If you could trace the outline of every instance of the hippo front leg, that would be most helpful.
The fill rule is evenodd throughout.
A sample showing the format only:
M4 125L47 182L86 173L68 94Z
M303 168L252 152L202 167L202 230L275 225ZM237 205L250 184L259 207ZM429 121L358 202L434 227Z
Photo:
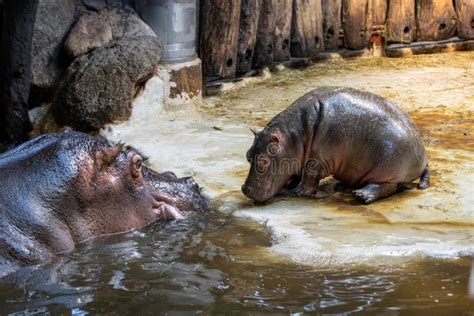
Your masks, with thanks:
M317 197L318 192L319 184L321 178L320 173L320 169L319 164L315 161L311 161L307 163L303 169L301 180L297 187L292 192L298 196Z
M365 204L369 204L373 202L382 198L387 197L393 194L397 191L397 183L370 183L360 189L352 191L353 196L358 200Z

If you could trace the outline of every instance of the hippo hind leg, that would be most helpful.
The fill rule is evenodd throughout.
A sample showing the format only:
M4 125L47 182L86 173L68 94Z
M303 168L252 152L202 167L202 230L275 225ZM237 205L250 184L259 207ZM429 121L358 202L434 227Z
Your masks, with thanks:
M428 188L430 184L430 171L428 166L427 166L420 177L420 180L417 187L419 188L417 189L423 190Z
M387 197L393 194L397 191L398 183L369 183L360 189L352 191L353 196L358 200L365 204L369 204L373 202L382 198Z

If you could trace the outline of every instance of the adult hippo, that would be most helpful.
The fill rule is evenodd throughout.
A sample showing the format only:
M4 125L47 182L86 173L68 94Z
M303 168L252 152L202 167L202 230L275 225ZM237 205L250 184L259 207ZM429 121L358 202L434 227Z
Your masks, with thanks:
M261 132L254 131L255 137L254 143L247 153L247 159L251 164L250 172L242 188L243 193L260 203L269 200L290 183L297 183L295 191L298 195L315 196L320 180L330 175L352 189L353 196L360 201L367 204L391 195L401 187L413 187L412 181L421 178L417 188L426 189L429 185L429 169L424 147L419 134L411 120L396 104L374 94L347 88L324 87L313 90L295 101L292 105L272 119Z
M0 156L0 277L12 272L23 266L45 262L56 254L73 250L76 243L101 235L119 233L141 228L157 220L178 219L185 217L188 211L207 211L207 201L200 193L199 187L189 178L178 179L171 173L159 174L143 165L143 157L131 147L111 146L86 134L69 131L70 132L44 135L34 139Z

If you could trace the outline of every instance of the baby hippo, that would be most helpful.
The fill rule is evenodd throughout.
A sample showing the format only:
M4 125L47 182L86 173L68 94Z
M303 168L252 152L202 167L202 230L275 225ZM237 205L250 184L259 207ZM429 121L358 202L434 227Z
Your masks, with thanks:
M246 196L258 202L265 202L296 181L295 194L302 196L316 196L320 179L331 175L352 190L353 196L361 202L368 204L393 194L400 188L413 187L413 181L419 178L418 189L428 189L430 176L424 147L418 131L410 119L396 104L379 96L349 88L324 87L315 89L298 99L292 105L272 119L262 131L254 131L255 137L252 147L247 151L247 159L251 165L249 173L242 190Z

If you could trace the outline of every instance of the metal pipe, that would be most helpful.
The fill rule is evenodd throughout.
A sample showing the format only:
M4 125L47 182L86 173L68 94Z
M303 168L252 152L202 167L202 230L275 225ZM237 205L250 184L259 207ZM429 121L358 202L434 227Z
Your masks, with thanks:
M196 51L197 23L197 0L135 0L135 6L142 19L153 29L164 45L164 49L162 59L162 63L179 63L195 59L197 56Z

